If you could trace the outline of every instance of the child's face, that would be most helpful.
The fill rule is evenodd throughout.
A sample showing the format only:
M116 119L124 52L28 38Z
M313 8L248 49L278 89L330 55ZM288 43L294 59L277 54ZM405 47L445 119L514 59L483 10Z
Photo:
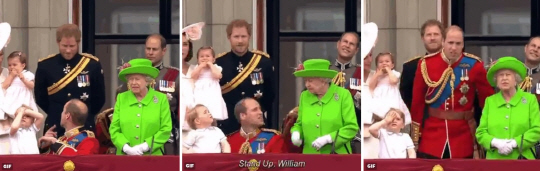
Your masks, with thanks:
M25 68L25 64L20 61L19 57L15 57L17 58L12 58L8 59L8 69L10 70L15 69L15 70L20 72L21 71Z
M402 117L398 114L396 116L390 124L389 122L388 129L399 132L400 130L404 128L404 121Z
M391 59L391 56L389 55L381 55L383 56L379 56L377 63L378 68L388 68L393 69L394 67L394 65Z
M211 126L214 120L211 114L206 107L200 107L196 109L198 117L195 120L195 124L197 128L206 128Z
M21 120L21 127L24 128L29 128L34 122L34 118L30 117L26 115L24 115Z
M199 51L198 61L199 65L201 63L205 63L210 62L214 63L215 59L213 55L212 54L212 50L210 49L203 49Z

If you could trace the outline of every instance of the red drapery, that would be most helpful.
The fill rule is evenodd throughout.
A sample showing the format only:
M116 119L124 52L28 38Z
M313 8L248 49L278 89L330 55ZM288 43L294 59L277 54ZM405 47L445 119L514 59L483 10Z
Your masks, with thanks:
M293 154L270 154L256 155L234 154L184 154L182 160L182 166L184 170L209 171L246 171L250 170L245 166L240 168L241 161L244 163L253 159L254 159L261 163L257 171L278 171L299 170L291 166L287 167L279 167L278 164L281 161L286 161L305 162L305 167L299 167L303 170L311 170L315 171L320 170L357 170L357 171L361 170L361 159L360 155L315 155ZM273 164L273 168L268 168L269 163ZM266 167L261 165L264 163Z
M426 159L383 159L373 160L364 160L364 170L369 171L369 170L386 171L431 171L429 170L438 171L539 171L540 160L484 160L462 159L448 159L444 160Z
M1 155L0 160L2 170L23 170L28 171L32 170L47 171L64 171L64 163L68 161L72 161L76 171L117 171L124 170L128 171L137 170L173 171L178 171L180 165L179 156L126 156L104 155L71 156L46 155ZM11 164L11 169L4 168L5 166Z

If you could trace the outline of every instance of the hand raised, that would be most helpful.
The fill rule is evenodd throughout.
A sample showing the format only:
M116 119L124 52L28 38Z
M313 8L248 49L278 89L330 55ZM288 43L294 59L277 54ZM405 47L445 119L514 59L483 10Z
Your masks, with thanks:
M57 137L57 132L55 131L56 125L53 125L52 127L48 129L44 136L51 137Z

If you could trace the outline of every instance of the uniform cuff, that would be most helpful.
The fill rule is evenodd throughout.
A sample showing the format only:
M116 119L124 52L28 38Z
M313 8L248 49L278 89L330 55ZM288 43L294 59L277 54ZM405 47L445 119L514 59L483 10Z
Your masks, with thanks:
M50 148L54 153L58 154L58 152L64 148L65 148L65 145L61 143L57 142L56 142L50 146Z

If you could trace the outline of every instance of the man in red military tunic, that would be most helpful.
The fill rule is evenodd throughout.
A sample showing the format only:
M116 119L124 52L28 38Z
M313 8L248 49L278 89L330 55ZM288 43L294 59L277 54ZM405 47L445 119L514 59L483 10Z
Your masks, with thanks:
M418 158L480 158L483 153L477 144L474 135L476 127L476 123L473 112L473 104L475 96L475 92L478 92L481 107L483 107L485 98L493 94L494 90L489 84L486 77L486 71L482 61L477 57L462 51L464 46L463 39L463 31L458 26L452 26L447 29L443 38L443 48L440 52L428 55L420 59L414 82L411 112L413 124L412 137L415 144L420 143L417 154Z
M233 132L227 136L229 144L230 144L232 153L249 154L278 153L284 152L284 143L283 139L278 131L271 129L260 128L264 125L263 115L261 108L257 100L250 98L246 98L239 101L235 106L234 113L241 126L240 130Z
M81 155L98 154L99 148L99 142L92 131L82 129L86 121L88 109L84 103L77 99L72 99L65 104L61 117L61 126L67 130L64 136L57 139L55 136L54 130L55 126L51 127L44 136L39 139L40 148L40 152L44 154L65 155Z

